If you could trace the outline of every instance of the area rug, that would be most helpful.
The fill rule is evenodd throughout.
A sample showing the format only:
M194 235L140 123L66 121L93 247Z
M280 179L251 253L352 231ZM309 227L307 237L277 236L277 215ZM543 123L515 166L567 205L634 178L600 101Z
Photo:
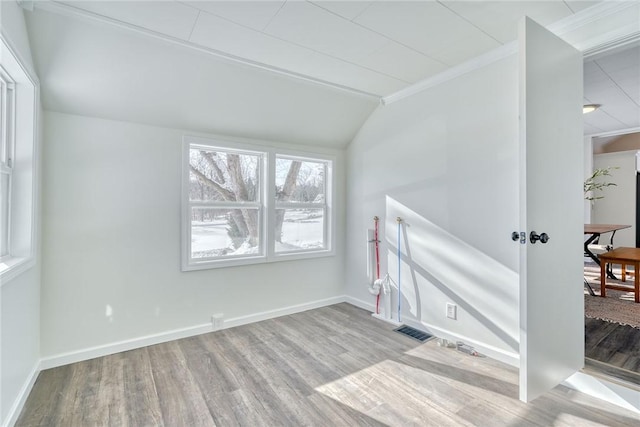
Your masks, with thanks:
M584 304L585 302L585 316L589 318L594 318L624 325L628 325L640 329L640 303L634 303L634 293L630 292L607 289L605 298L600 297L600 268L596 265L585 264L585 278L594 290L596 296L591 296L585 286ZM633 285L633 276L628 274L626 282L619 280L607 279L607 283L611 283L624 284L626 286ZM620 270L614 270L613 272L619 279L620 275Z

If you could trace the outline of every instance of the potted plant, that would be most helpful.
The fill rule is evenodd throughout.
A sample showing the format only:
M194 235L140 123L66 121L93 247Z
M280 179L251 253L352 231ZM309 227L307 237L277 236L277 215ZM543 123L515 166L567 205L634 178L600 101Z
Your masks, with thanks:
M595 169L590 177L585 180L583 186L585 199L591 201L592 203L596 200L604 198L604 194L600 193L607 187L616 185L615 183L601 180L598 178L611 176L611 170L620 168L618 167L608 166L610 167Z

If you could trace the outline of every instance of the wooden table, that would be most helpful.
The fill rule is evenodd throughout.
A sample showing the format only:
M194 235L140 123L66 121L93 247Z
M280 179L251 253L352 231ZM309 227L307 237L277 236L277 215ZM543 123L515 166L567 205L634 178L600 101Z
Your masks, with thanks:
M587 235L587 234L591 235L584 243L584 253L597 263L600 264L598 257L588 249L588 246L601 236L603 234L611 232L612 234L610 238L610 245L613 246L613 239L617 230L623 229L632 227L629 225L606 224L584 224L584 234Z
M621 247L599 255L600 259L601 281L601 297L606 297L606 289L613 289L625 291L634 291L635 295L635 302L640 304L640 274L638 274L640 267L640 248L633 248ZM625 279L625 269L626 265L634 265L634 287L612 284L606 284L606 264L620 264L622 267L622 278Z

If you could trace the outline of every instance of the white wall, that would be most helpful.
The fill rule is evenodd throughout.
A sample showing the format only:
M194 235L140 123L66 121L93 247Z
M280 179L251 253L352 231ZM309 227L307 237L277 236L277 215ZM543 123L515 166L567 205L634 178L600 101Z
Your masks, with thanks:
M605 188L601 193L603 199L595 200L592 206L592 222L602 224L629 224L633 227L617 231L614 238L614 247L636 247L636 241L635 237L636 229L635 219L636 211L636 150L594 155L593 165L594 169L605 168L610 166L620 168L611 171L611 176L598 179L603 181L612 182L617 185ZM606 241L601 240L601 244L609 243L610 234L602 236Z
M586 136L584 139L584 180L588 179L593 172L593 144L592 137ZM587 224L591 223L592 205L590 201L586 200L584 202L584 223ZM585 240L587 238L585 235Z
M396 215L404 219L402 234L402 321L416 323L445 336L452 336L504 355L513 362L517 358L519 337L518 244L511 241L511 232L518 229L518 78L516 57L512 56L389 105L379 107L365 124L348 149L347 294L353 298L373 305L374 299L367 290L365 229L372 227L374 214L380 216L385 229L383 246L388 258L383 260L383 272L388 268L393 280L397 277L396 249ZM445 302L452 302L458 305L458 321L445 318Z
M344 253L342 239L338 238L336 255L331 257L230 268L188 272L180 272L180 208L182 131L136 124L45 112L44 187L42 322L42 354L45 359L69 352L80 352L89 348L210 323L211 314L222 312L227 320L343 295ZM324 150L337 156L336 173L338 188L337 237L344 234L344 154L343 150Z
M0 284L0 326L1 330L0 341L0 423L4 425L17 415L14 411L21 400L26 397L23 393L27 388L37 367L39 359L40 324L40 265L37 261L36 266L15 278ZM24 66L32 70L31 54L22 9L13 1L1 1L0 6L0 20L3 36L17 53ZM38 213L36 223L40 221Z

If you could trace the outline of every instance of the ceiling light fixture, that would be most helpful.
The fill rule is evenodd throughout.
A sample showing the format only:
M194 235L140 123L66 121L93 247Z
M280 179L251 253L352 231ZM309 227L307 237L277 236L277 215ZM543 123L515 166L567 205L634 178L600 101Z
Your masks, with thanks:
M583 105L583 114L584 114L590 113L598 109L601 105L599 104L586 104L588 105Z

